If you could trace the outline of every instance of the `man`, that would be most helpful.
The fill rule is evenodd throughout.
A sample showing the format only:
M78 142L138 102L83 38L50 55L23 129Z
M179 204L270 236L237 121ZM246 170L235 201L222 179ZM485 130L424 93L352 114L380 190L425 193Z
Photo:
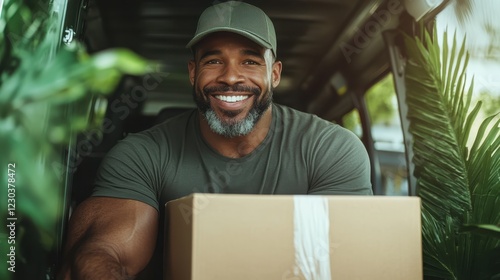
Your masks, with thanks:
M232 1L209 7L200 17L196 34L187 46L192 49L194 58L188 64L190 80L193 86L193 96L198 108L167 121L147 131L129 136L114 147L102 163L95 185L94 195L79 206L71 219L67 245L66 263L63 269L64 279L127 279L138 274L149 262L155 249L161 253L162 245L155 240L162 240L161 226L163 207L167 201L196 192L281 194L371 194L369 159L363 146L355 135L338 126L311 115L303 113L272 103L272 91L280 82L282 63L276 60L277 53L275 32L271 20L259 8L240 2Z

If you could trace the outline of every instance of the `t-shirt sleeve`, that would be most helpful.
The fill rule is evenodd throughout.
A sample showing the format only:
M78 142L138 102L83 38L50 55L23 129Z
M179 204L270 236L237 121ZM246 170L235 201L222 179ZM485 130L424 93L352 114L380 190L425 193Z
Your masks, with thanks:
M331 125L329 128L322 131L320 137L316 137L316 142L313 146L312 154L312 171L310 169L311 179L309 194L332 195L372 195L370 161L368 155L364 146L358 137L350 131L337 125Z
M99 168L94 185L92 196L111 197L137 200L145 203L159 210L158 190L160 185L160 179L157 170L160 165L159 147L147 134L131 134L112 148L105 157Z

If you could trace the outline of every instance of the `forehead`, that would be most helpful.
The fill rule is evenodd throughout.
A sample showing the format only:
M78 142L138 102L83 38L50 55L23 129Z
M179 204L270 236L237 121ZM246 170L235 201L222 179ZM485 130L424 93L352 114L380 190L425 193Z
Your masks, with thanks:
M195 45L194 48L195 53L204 52L211 50L221 50L227 48L242 49L246 49L255 51L259 53L264 54L267 49L261 46L247 38L238 34L229 32L217 32L207 36Z

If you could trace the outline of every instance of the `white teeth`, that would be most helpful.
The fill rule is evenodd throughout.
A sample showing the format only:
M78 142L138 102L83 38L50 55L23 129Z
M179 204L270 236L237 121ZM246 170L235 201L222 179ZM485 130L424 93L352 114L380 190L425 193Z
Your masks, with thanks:
M241 96L232 96L216 95L218 96L214 96L218 99L226 102L230 102L231 103L240 101L244 100L248 98L249 97L245 95Z

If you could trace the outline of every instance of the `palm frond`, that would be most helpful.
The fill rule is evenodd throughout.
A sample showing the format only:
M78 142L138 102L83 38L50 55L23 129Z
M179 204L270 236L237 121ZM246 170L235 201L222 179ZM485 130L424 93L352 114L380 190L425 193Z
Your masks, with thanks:
M466 232L468 231L491 236L496 238L500 238L500 226L492 225L483 225L477 224L479 225L464 225L461 229L462 232Z
M462 112L453 108L452 104L457 103L456 99L460 94L451 95L449 92L457 88L457 74L453 74L453 67L456 63L455 46L449 55L447 49L443 57L449 56L442 64L440 68L436 58L441 56L439 46L433 43L433 39L427 34L424 43L418 39L408 39L407 44L411 58L408 62L406 79L407 93L407 101L410 108L407 116L410 121L410 131L414 138L413 148L415 156L413 160L416 166L415 174L418 179L419 194L423 199L424 208L428 203L430 214L436 218L445 217L451 213L453 218L458 222L461 218L463 211L472 209L466 166L466 159L461 148L462 143L456 119ZM442 197L448 197L444 202Z
M405 42L409 58L406 70L406 78L409 128L414 140L413 147L417 193L422 199L422 226L425 275L446 279L476 279L473 275L489 275L480 264L480 260L500 246L500 240L491 236L459 232L463 223L494 225L500 224L500 122L497 116L491 116L483 120L475 136L474 127L478 120L481 103L472 104L473 83L467 84L466 70L469 60L469 56L465 48L465 39L459 44L454 34L450 46L447 32L443 33L442 47L438 43L436 31L431 35L425 31L423 39L407 37ZM471 136L473 141L471 147L467 146Z
M474 4L473 0L455 0L454 7L455 13L460 24L465 25L467 21L471 19Z

